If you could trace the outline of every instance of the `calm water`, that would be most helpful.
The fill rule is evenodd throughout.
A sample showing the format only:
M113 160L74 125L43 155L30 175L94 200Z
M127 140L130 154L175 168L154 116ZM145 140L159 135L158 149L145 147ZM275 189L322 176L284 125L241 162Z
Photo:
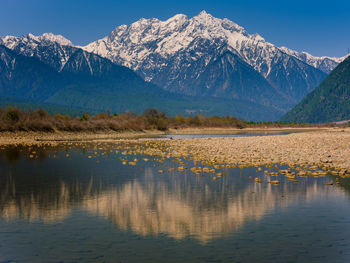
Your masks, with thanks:
M116 154L114 149L98 149L91 146L83 149L75 148L64 148L47 150L31 149L4 149L0 151L0 262L350 262L350 205L348 181L341 181L341 185L327 186L336 179L329 177L308 177L298 178L298 183L291 182L282 176L276 178L282 182L278 185L269 185L267 176L256 168L231 168L223 170L223 177L213 181L211 174L196 175L188 170L181 172L177 170L160 173L159 169L166 170L180 166L173 160L166 160L162 163L151 159L144 161L144 156L128 156ZM120 157L131 161L137 158L137 165L123 165ZM263 183L259 184L248 180L249 176L262 178ZM189 161L183 161L189 167L194 165ZM31 152L34 158L28 158Z
M284 135L292 133L290 132L241 132L243 133L225 134L174 134L164 135L160 135L159 138L165 138L170 139L170 138L174 139L178 139L197 138L212 138L231 137L242 137L261 136Z

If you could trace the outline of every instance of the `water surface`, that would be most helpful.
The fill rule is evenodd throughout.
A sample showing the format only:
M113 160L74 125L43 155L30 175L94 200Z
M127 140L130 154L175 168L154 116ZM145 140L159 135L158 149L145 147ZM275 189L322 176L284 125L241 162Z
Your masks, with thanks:
M286 135L292 133L293 132L239 132L241 133L223 134L170 134L157 136L160 138L175 139L201 138L215 138L236 137L243 137L264 136L282 135Z
M217 171L223 173L222 178L209 173L195 174L188 169L184 171L177 170L181 161L187 167L193 167L193 162L184 160L151 158L147 156L125 155L116 148L89 145L81 148L68 146L51 149L6 148L0 151L0 262L292 262L350 262L350 218L349 181L340 180L340 185L326 185L336 179L332 177L308 177L298 178L298 184L281 175L271 178L263 172L267 167L235 168L223 168ZM280 185L271 185L266 181L280 179ZM254 183L250 178L260 177L263 183ZM129 165L129 161L135 161L136 165ZM122 160L128 160L124 166Z

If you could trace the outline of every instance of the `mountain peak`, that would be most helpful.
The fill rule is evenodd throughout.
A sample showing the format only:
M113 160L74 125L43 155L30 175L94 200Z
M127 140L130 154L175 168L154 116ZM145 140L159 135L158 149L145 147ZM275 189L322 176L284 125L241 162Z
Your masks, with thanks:
M212 15L208 13L204 10L202 10L198 15L198 16L203 17L212 17Z
M59 43L59 44L64 45L73 46L73 43L69 40L61 35L56 35L52 33L44 33L41 37L46 40L47 40Z
M166 22L179 21L187 20L188 19L186 15L182 14L177 14L167 20L166 21Z
M314 60L311 55L307 56L304 54L297 55L295 51L282 49L264 40L264 38L258 34L250 34L242 27L227 18L222 19L215 17L203 10L197 15L190 18L183 14L178 14L164 21L156 19L141 19L134 23L117 27L109 36L91 43L81 48L91 52L96 53L110 59L114 62L131 68L136 71L143 70L141 74L148 80L152 80L158 72L170 65L170 60L179 61L179 54L186 54L186 62L189 66L196 61L205 60L204 65L207 65L221 50L228 49L236 54L242 59L265 77L271 73L271 63L273 63L273 59L282 56L288 55L319 69L327 73L335 67L339 62L334 59L325 61L323 58Z
M41 35L37 36L36 36L31 33L29 33L25 36L29 39L32 39L39 42L44 41L48 41L55 42L61 45L73 46L73 43L69 40L61 35L56 35L50 32L49 33L45 33Z
M222 20L217 18L216 18L210 14L208 13L204 10L202 11L198 14L199 15L193 17L193 20L200 20L198 21L209 23L215 20Z

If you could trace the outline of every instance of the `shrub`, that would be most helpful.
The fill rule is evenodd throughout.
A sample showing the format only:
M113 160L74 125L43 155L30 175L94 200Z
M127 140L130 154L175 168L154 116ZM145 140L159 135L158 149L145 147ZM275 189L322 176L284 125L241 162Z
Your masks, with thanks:
M164 113L156 109L152 108L148 109L142 114L142 115L146 122L147 128L151 129L166 130L168 129L168 119Z
M49 116L49 114L43 109L39 109L36 111L40 119L44 119L44 118Z
M56 112L55 117L61 120L64 120L65 118L65 116L61 115L63 114L57 113Z
M155 129L165 131L170 127L175 128L188 127L233 127L237 128L254 127L309 127L313 126L322 127L327 125L319 125L301 124L295 123L289 124L277 122L246 122L231 116L206 116L202 115L188 116L178 115L174 117L168 117L165 113L153 108L146 110L143 114L139 115L131 112L125 112L118 115L114 113L112 117L109 113L101 113L91 116L86 112L80 117L71 117L67 115L64 116L58 113L54 115L49 115L45 110L41 109L34 111L31 110L24 112L14 107L9 107L4 110L0 109L0 131L41 131L52 132L57 130L77 132L82 131L100 131L109 130L118 131L129 130L138 131L148 129ZM330 122L329 126L335 125Z
M107 119L111 117L107 114L103 112L102 112L98 114L97 113L94 117L93 115L93 119L98 119L96 120L101 119Z
M87 121L91 118L90 117L89 113L85 113L81 116L80 121Z
M7 107L5 111L6 119L6 120L11 122L16 123L20 120L21 113L22 113L18 108L14 107L8 107L8 109Z

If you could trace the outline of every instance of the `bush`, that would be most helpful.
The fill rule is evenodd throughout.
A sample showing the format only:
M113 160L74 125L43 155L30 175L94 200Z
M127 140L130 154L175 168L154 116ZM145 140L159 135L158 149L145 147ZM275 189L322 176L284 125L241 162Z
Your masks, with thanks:
M49 115L45 110L41 109L33 111L24 112L14 107L9 107L4 110L0 109L0 131L39 131L52 132L57 130L62 131L70 131L74 132L85 131L103 131L107 130L120 131L128 130L139 131L147 129L155 129L165 131L170 128L197 127L232 127L236 128L255 127L311 127L311 124L300 124L296 123L288 124L277 122L246 122L231 116L206 116L202 115L188 116L178 115L174 117L168 117L165 113L153 108L146 110L143 114L139 115L131 112L125 112L121 114L100 113L92 116L85 112L81 117L71 117L67 115L64 116L58 113L54 115ZM312 125L314 126L321 127L322 125Z
M87 121L91 118L90 117L89 113L85 113L81 116L80 121Z
M43 109L39 109L38 108L37 113L40 119L44 119L44 118L49 116L49 114Z
M11 122L16 123L20 120L21 113L22 113L18 108L12 107L8 107L8 109L7 107L5 111L6 119L6 120Z
M148 109L142 114L142 116L145 120L146 124L146 128L149 129L167 130L168 128L168 119L166 116L166 114L156 109L152 108Z

